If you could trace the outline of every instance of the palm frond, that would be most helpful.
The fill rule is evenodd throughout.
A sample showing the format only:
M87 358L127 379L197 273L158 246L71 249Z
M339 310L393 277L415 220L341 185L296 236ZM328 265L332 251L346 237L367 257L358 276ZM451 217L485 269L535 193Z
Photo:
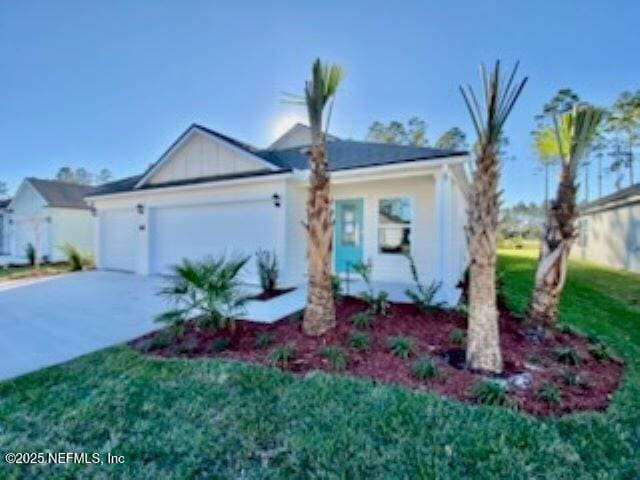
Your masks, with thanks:
M557 150L563 162L567 163L573 176L576 172L580 163L592 145L598 133L599 127L604 117L604 110L587 104L575 104L573 109L559 116L553 116Z
M501 137L504 125L524 87L528 79L527 76L519 81L515 81L519 65L517 62L508 77L502 78L500 70L500 62L496 61L492 72L488 73L484 65L480 65L480 73L484 102L482 106L477 98L473 89L468 85L466 89L461 86L460 90L478 137L480 144L496 146Z

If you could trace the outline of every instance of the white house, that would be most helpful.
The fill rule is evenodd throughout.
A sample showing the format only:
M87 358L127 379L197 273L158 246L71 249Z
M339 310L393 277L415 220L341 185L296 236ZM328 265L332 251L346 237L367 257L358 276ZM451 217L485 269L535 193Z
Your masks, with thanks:
M96 210L95 237L98 268L128 271L144 275L163 273L183 258L197 259L222 253L252 254L260 248L273 250L278 256L283 284L293 286L304 283L306 272L305 206L308 181L308 149L310 134L306 126L296 125L269 148L261 150L199 125L191 125L144 174L100 186L86 199ZM374 280L407 283L412 282L406 252L412 255L424 280L443 281L442 297L454 302L458 294L455 286L466 266L468 257L464 234L466 190L469 183L468 158L465 153L418 147L350 141L330 137L327 147L334 202L334 271L345 276L355 262L372 260ZM254 262L249 262L244 273L247 283L257 283Z
M12 199L4 199L0 201L0 259L8 255L9 251L8 238L9 214L7 210L10 203Z
M640 183L594 201L581 208L578 222L579 228L579 237L572 251L573 256L617 268L640 272Z
M65 260L64 252L59 248L66 243L71 244L83 252L92 253L94 244L93 233L93 220L90 208L84 200L84 196L90 193L93 187L50 180L44 180L33 178L26 178L19 187L15 195L0 213L0 241L2 257L2 263L23 263L27 262L26 251L29 244L33 245L42 259L54 262Z

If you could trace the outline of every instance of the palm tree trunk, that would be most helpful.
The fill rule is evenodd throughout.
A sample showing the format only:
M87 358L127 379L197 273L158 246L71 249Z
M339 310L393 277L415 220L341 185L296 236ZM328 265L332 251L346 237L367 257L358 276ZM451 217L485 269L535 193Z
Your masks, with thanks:
M575 221L577 216L576 203L576 187L570 173L568 162L563 165L556 198L548 211L547 221L544 225L533 293L528 314L528 320L535 327L552 326L556 323L559 297L566 278L567 264L570 251L576 236Z
M469 223L468 231L471 262L470 267L468 336L467 363L472 369L496 373L501 373L503 366L499 338L498 317L495 282L496 250L496 235L499 207L497 187L498 179L498 163L495 158L495 152L490 148L485 148L478 157L470 198Z
M313 142L311 150L310 175L310 184L307 203L307 250L309 279L308 284L307 303L303 323L303 330L307 335L319 336L335 326L335 308L331 286L331 258L333 227L330 216L331 199L330 194L330 180L328 175L324 134L316 131L313 135Z

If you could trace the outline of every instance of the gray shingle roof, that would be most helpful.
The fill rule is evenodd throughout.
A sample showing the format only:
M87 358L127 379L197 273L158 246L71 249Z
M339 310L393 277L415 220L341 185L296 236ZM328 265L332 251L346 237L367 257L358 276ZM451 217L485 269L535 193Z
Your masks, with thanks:
M622 201L634 196L640 195L640 182L629 187L617 191L613 193L600 198L582 206L581 211L587 211L600 208L612 203Z
M335 171L356 168L362 168L422 160L436 159L446 157L464 155L468 152L449 151L427 147L373 143L337 139L327 143L327 153L330 171ZM256 156L275 166L279 170L259 170L237 174L194 178L154 185L144 186L139 189L160 188L171 186L226 180L233 178L281 173L295 169L304 170L308 168L308 153L309 147L299 147L277 150L269 149L259 150L247 144L197 124L193 124L169 147L168 152L193 128L197 128L209 134L220 138L243 150ZM103 195L133 191L136 185L157 163L157 162L143 174L108 183L95 188L90 195Z
M124 178L119 180L106 183L96 187L94 189L91 193L91 195L101 195L125 192L133 190L135 186L140 180L143 176L143 174Z
M11 202L11 199L0 199L0 209L4 209L8 207L8 206Z
M31 177L27 179L32 186L36 189L45 200L50 207L88 209L89 207L84 200L84 197L91 193L95 187L53 180L44 180Z
M327 143L327 154L330 170L335 171L356 168L361 168L412 161L427 159L433 159L451 156L465 155L467 152L457 152L426 147L422 147L343 140L338 140ZM257 155L281 168L308 169L308 158L308 147L298 147L281 150L264 150L256 152Z

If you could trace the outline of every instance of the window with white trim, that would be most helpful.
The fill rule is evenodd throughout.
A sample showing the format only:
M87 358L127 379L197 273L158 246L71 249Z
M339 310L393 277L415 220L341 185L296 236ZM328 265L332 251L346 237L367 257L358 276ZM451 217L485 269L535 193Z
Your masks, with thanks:
M391 254L406 255L410 253L411 249L412 217L412 211L410 199L406 197L397 197L393 198L384 198L379 200L378 205L378 252L382 254Z

